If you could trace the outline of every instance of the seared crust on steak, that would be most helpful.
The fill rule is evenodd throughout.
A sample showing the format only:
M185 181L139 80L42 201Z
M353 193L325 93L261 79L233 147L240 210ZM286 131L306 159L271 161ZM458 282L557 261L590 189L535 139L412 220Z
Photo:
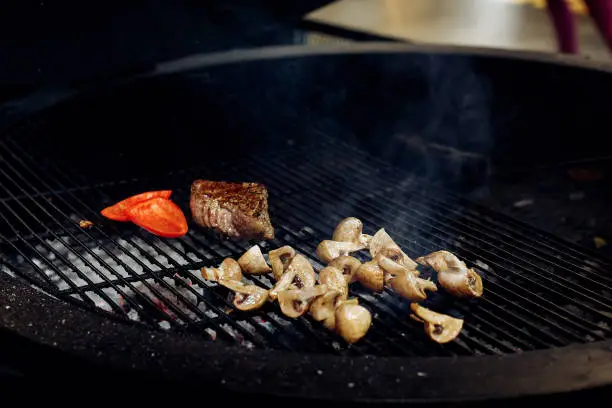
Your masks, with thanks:
M274 229L271 224L268 212L268 192L263 184L255 183L234 183L221 181L195 180L191 187L191 193L190 206L194 220L200 225L207 228L211 228L226 236L239 239L274 239Z

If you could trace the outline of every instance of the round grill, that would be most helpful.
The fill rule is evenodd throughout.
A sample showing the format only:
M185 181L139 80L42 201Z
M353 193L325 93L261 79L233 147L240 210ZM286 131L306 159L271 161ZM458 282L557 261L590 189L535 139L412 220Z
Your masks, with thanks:
M191 334L202 342L213 342L254 352L275 350L304 355L335 355L343 357L436 357L510 355L611 339L612 319L610 260L471 201L432 182L358 140L316 129L301 133L291 126L294 112L262 129L253 129L253 123L265 123L257 111L264 108L252 106L252 118L240 111L250 102L237 102L229 83L240 80L238 67L213 65L200 71L137 80L94 91L42 112L9 129L0 142L0 233L3 271L21 280L25 279L46 294L105 316L161 332ZM368 234L383 226L410 257L414 258L442 248L452 251L482 275L486 292L480 300L458 300L440 291L430 295L424 306L466 320L458 340L439 346L424 335L422 325L409 319L409 303L389 290L375 294L354 283L349 290L373 315L373 324L365 339L352 346L306 316L296 319L286 318L273 303L248 314L234 310L228 290L201 278L200 267L216 266L226 257L239 258L252 244L259 244L264 252L288 244L310 259L316 270L323 267L314 252L318 242L330 238L336 223L346 216L360 217ZM261 182L268 188L271 219L277 231L273 241L239 242L225 240L191 222L189 234L179 239L160 239L130 224L107 221L98 211L132 194L157 189L173 189L173 200L189 215L189 185L196 179ZM249 277L247 281L267 289L274 284L269 276ZM296 62L289 58L282 69L295 70ZM80 220L92 221L93 227L82 228ZM200 84L197 91L187 89L194 83ZM307 121L312 112L301 112ZM232 112L218 113L232 105Z

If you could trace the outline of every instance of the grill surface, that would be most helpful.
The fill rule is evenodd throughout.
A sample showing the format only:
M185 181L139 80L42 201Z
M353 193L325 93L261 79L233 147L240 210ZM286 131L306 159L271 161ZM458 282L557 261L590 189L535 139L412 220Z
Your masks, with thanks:
M5 272L15 273L53 295L90 308L158 328L197 333L212 340L236 343L246 347L352 355L433 356L505 354L610 339L612 318L610 262L538 230L432 187L353 148L331 139L316 145L300 145L290 141L277 152L173 172L162 177L116 180L93 185L69 169L59 168L11 138L0 144L0 202L0 228ZM457 341L441 346L427 340L420 325L408 319L409 304L388 291L377 295L352 284L351 291L374 316L373 326L366 337L352 347L308 318L288 319L273 304L255 313L234 312L227 290L202 280L198 268L216 265L226 256L238 258L253 243L224 241L192 224L188 236L175 240L161 240L131 225L109 222L98 215L100 209L132 194L156 188L173 188L173 199L188 212L189 185L196 178L258 181L268 186L271 218L278 234L274 241L259 242L264 251L288 244L311 259L316 268L322 267L314 254L317 243L330 237L334 227L342 217L355 216L362 219L368 234L384 226L412 258L442 248L451 250L484 275L485 296L477 301L459 301L439 292L425 302L434 309L465 319L466 323ZM267 288L272 284L267 277L254 278L252 282ZM77 221L92 220L94 228L82 230Z

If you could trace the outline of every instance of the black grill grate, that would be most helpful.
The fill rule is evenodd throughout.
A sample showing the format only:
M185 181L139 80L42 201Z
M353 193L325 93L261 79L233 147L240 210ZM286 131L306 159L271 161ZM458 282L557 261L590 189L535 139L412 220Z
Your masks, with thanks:
M610 325L612 321L610 262L547 234L445 192L441 192L334 139L317 146L296 146L281 152L181 171L152 179L126 179L93 185L29 152L12 138L0 144L0 227L5 266L55 296L155 327L199 333L214 340L240 343L245 346L328 353L431 356L501 354L596 341L612 337ZM408 304L388 291L374 295L354 284L351 291L374 316L374 324L364 341L349 347L342 340L305 316L295 320L285 318L274 305L249 314L233 311L226 289L199 279L199 268L217 264L226 256L239 257L251 244L220 240L212 234L193 226L186 237L176 240L161 240L130 225L106 222L97 211L123 197L153 188L173 188L173 198L186 210L190 184L193 179L211 177L219 179L254 180L265 183L270 191L270 212L277 231L277 240L260 243L264 251L287 243L310 258L317 269L320 265L313 253L318 242L329 237L337 221L349 215L363 219L367 233L384 226L411 257L446 247L483 273L486 293L479 301L458 301L439 293L429 298L428 306L466 319L465 327L457 341L441 346L426 340L421 327L408 319ZM267 288L273 284L267 277L253 277L253 282ZM77 224L82 218L94 221L94 228L83 230Z

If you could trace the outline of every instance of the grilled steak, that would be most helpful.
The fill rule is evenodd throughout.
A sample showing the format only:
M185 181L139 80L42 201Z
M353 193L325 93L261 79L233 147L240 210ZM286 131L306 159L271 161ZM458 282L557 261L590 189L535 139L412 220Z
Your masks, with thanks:
M263 184L253 183L235 183L219 181L197 180L192 183L190 205L194 220L201 226L213 229L220 233L229 237L241 239L274 239L274 229L271 224L268 212L267 191Z

